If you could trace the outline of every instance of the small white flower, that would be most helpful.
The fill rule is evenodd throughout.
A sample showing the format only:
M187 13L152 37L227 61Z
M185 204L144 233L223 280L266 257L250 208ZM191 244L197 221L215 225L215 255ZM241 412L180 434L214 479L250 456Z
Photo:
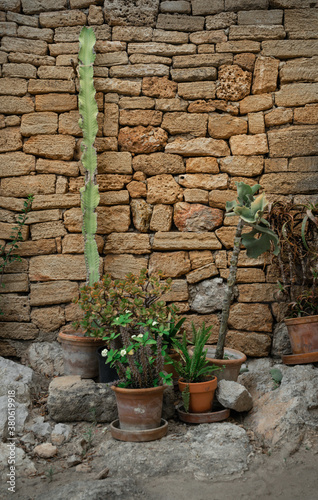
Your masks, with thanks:
M108 353L108 349L104 348L106 349L104 349L101 351L101 355L104 357L106 357Z
M120 352L121 357L122 356L125 356L127 353L128 352L124 349L123 348Z
M126 311L125 309L125 313L127 313L127 314L131 312L131 311L127 309Z
M153 321L152 324L152 326L154 326L159 323L157 321Z
M139 334L138 334L137 338L143 338L143 334L141 333Z
M130 337L132 338L136 338L136 335L135 334Z

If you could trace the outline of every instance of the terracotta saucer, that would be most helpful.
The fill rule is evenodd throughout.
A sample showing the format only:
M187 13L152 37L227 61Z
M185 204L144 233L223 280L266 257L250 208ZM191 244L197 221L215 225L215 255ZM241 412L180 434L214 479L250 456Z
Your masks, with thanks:
M230 409L222 408L224 407L219 407L210 412L204 413L193 413L185 412L183 406L179 405L177 408L178 415L181 420L187 423L199 424L204 423L209 423L222 421L228 418L230 414Z
M134 442L144 442L151 441L159 439L163 437L167 434L168 428L168 422L162 418L160 427L152 429L142 430L125 430L119 428L119 420L117 419L110 424L110 429L112 437L116 439L121 441Z
M298 364L302 364L318 362L318 351L314 351L314 352L303 353L299 354L285 355L282 356L282 360L284 364L292 364L290 365Z

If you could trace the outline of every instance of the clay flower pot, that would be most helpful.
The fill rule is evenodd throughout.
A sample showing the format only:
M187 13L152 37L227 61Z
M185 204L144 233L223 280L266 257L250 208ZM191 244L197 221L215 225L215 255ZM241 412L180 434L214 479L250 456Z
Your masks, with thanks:
M161 386L150 388L135 389L131 388L121 388L116 386L112 386L116 396L117 406L119 419L120 429L127 430L135 430L139 431L161 427L161 420L163 400L163 395L164 387Z
M216 371L215 374L218 380L222 380L237 381L241 366L246 360L247 358L245 354L237 350L229 348L224 348L224 354L227 359L218 360L214 358L216 349L216 347L211 345L205 345L205 349L208 350L206 358L211 365L215 365L222 368L222 370ZM192 350L190 347L189 351L191 354Z
M183 379L179 379L179 388L182 393L185 390L187 385L189 386L190 398L189 411L195 413L202 413L211 411L215 391L217 387L217 378L213 376L213 379L207 381L187 384Z
M294 354L299 354L317 352L318 350L318 314L313 316L301 317L297 318L285 319L285 323L287 327L289 336L291 342L292 350Z

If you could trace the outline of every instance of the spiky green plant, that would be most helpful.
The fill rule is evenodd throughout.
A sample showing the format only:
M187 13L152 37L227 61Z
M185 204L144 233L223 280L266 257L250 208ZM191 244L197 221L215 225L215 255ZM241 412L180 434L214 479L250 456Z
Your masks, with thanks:
M83 139L81 147L82 151L81 161L85 169L85 186L80 189L81 199L81 207L83 214L83 223L82 230L84 238L84 252L87 271L87 284L92 285L99 280L99 255L95 237L97 226L97 219L96 208L100 200L98 189L96 182L97 160L97 156L94 144L98 129L97 117L98 109L95 97L95 92L93 80L93 65L95 58L94 47L96 39L93 29L84 26L81 31L79 38L80 47L79 54L79 79L80 83L79 102L79 112L81 116L79 124L83 132Z
M274 248L273 253L277 256L280 250L279 243L279 239L272 229L271 231L269 222L263 217L267 204L264 192L256 197L255 195L261 186L257 184L252 187L242 182L236 183L237 189L237 200L226 203L226 216L239 216L239 219L234 240L234 246L230 264L229 276L223 302L221 320L217 346L215 356L216 359L223 359L225 341L228 328L228 321L230 306L236 281L238 258L241 249L241 245L245 246L248 257L256 258L266 251L270 250L272 244ZM250 232L242 234L243 228L246 224L252 228Z

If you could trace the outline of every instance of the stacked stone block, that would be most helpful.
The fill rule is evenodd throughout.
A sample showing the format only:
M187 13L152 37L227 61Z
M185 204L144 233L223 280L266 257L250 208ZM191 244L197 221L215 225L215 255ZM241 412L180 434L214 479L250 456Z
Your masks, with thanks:
M186 327L204 321L213 327L211 343L217 338L222 292L228 273L236 220L224 217L225 202L235 198L237 181L262 184L270 201L291 199L297 202L318 202L317 124L318 120L318 2L301 0L143 0L136 5L126 0L45 0L0 0L0 13L0 236L1 244L9 245L15 219L29 193L35 197L19 249L22 260L6 268L1 300L0 355L21 356L31 341L54 339L61 326L78 318L79 312L72 302L85 278L79 190L84 181L80 158L81 130L78 125L77 97L78 89L77 68L78 36L83 25L93 26L97 39L94 69L99 128L96 140L98 156L98 181L101 197L98 213L97 242L101 257L101 269L116 278L147 267L150 273L160 270L174 281L166 301L175 302L187 317ZM277 277L267 258L249 259L244 251L240 255L236 296L230 312L228 343L252 356L265 356L270 351L273 322L281 320L281 310L274 298Z

